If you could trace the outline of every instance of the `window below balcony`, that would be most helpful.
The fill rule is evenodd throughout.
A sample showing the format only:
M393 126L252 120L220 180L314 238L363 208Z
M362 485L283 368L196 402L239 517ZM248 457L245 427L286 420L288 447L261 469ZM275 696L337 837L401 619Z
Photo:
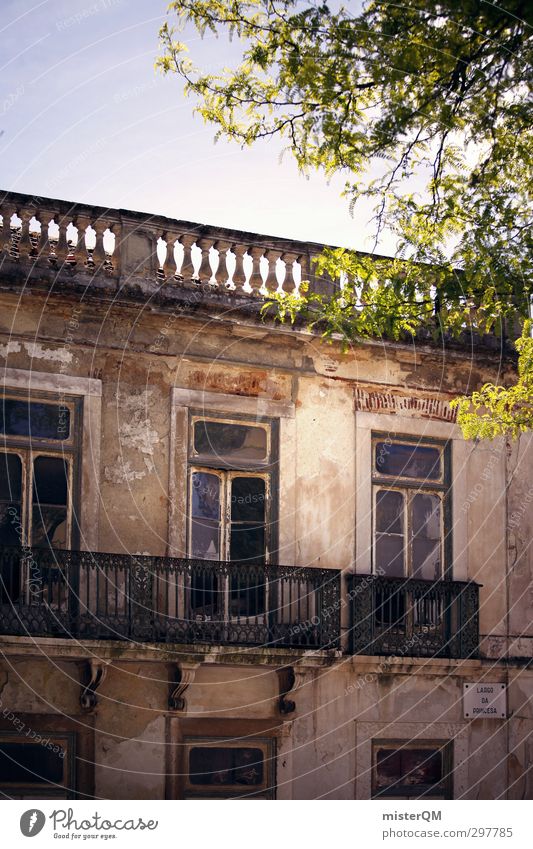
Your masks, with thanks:
M24 728L25 734L0 733L0 795L12 799L37 798L69 798L72 791L73 751L73 735L59 735L42 729Z
M211 738L185 738L185 758L186 772L184 784L184 798L274 798L275 789L273 785L274 740L270 739L249 737L233 741Z
M452 746L451 742L422 741L414 743L409 741L374 741L372 748L372 797L401 800L418 799L452 799Z

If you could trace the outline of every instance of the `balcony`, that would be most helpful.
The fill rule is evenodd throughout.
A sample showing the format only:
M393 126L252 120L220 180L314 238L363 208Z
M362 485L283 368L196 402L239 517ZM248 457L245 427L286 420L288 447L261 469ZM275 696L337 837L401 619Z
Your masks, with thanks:
M352 654L455 658L473 658L477 656L479 641L479 586L473 582L433 581L392 578L373 575L352 575L349 580L349 595L351 610L350 649Z
M3 548L0 552L0 633L6 635L54 637L164 643L204 643L311 649L329 649L338 647L340 630L340 572L336 570L191 560L187 559L45 549Z

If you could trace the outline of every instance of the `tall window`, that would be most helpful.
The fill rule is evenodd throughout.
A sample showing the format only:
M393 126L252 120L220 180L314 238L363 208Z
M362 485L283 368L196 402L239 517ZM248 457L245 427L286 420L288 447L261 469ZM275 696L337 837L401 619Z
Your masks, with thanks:
M189 454L189 557L202 560L229 561L248 567L246 576L232 579L229 588L230 613L254 615L264 610L264 576L260 567L267 563L272 546L272 425L269 421L251 422L193 415L191 420ZM193 584L192 604L197 613L209 614L222 601L215 591L224 592L221 583L209 573L198 573Z
M443 578L445 558L445 542L447 530L449 464L445 445L435 442L375 436L373 440L373 485L374 569L376 573L390 577L409 577L427 580L437 580Z
M78 406L74 399L57 401L47 398L35 400L7 396L0 399L0 544L63 548L71 548L73 532L73 517L72 508L76 477Z

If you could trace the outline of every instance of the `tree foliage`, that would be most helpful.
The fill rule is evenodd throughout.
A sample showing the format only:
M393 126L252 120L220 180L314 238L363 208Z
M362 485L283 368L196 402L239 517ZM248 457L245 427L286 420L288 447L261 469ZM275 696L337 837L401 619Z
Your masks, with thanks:
M330 336L340 333L345 341L376 334L399 339L425 325L459 334L467 328L481 333L502 331L519 316L528 317L532 285L531 195L533 152L531 81L533 7L525 0L506 0L504 6L482 0L410 0L402 4L364 1L360 9L318 0L176 0L169 5L172 22L161 29L162 55L157 64L166 72L176 72L184 78L186 92L196 97L200 114L222 135L246 145L275 136L283 137L301 169L344 174L345 192L353 208L361 196L375 200L375 247L385 227L397 234L397 255L392 259L337 249L327 250L319 261L318 272L344 283L326 298L308 290L272 299L282 321L301 317ZM209 74L197 69L175 33L188 23L199 32L231 37L240 45L237 66ZM498 432L515 432L514 416L520 416L519 430L533 425L533 414L526 422L524 406L510 403L502 416L502 388L495 394L485 389L471 399L470 413L485 422L478 435L492 436L486 417L494 412ZM464 433L473 433L464 398L459 404L460 421L468 424ZM529 377L521 385L520 391L531 392ZM524 336L520 354L530 347ZM531 357L520 360L531 367Z
M518 367L518 379L515 385L507 388L487 383L470 396L459 398L451 402L452 408L457 408L457 420L466 438L487 438L492 439L497 436L508 435L516 438L523 432L530 430L533 422L533 339L530 335L531 321L526 321L522 337L515 343L519 352Z

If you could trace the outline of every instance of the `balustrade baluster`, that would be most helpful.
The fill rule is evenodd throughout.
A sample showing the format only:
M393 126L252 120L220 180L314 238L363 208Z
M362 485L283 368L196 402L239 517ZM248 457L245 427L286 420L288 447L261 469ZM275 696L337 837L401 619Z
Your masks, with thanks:
M286 272L283 284L283 290L286 294L293 292L296 288L296 284L294 278L293 262L299 259L299 254L295 252L283 252L282 258L286 266Z
M246 275L244 270L243 259L244 255L246 252L246 246L241 244L235 244L231 247L234 254L235 254L236 262L235 270L233 276L233 283L235 284L236 294L241 295L243 294L243 287L246 281Z
M214 243L214 247L218 250L219 256L219 261L217 269L215 273L215 278L218 284L222 288L229 288L229 275L227 267L227 254L230 248L231 244L229 241L218 240Z
M183 262L181 267L180 276L183 281L188 282L193 279L194 271L191 249L196 240L195 236L191 234L185 234L180 237L179 241L183 245L184 251Z
M251 295L260 297L261 295L260 291L263 286L263 281L260 270L260 260L264 253L264 248L256 245L248 248L248 252L252 259L252 270L249 281L249 284L252 290Z
M201 261L198 273L199 281L202 283L210 283L213 275L210 262L210 249L214 244L213 240L205 237L196 240L197 247L199 247L201 251Z
M78 232L78 240L73 252L78 265L84 266L87 262L88 254L85 240L86 230L90 223L90 220L88 216L81 215L77 215L75 222Z
M33 216L33 209L24 208L19 211L19 216L21 219L21 230L18 248L19 256L22 259L30 259L32 248L32 243L30 237L30 233L29 224L30 220Z
M163 270L164 278L168 280L175 277L177 273L177 269L174 254L175 243L178 241L178 233L166 231L164 235L166 242L166 254L163 265Z
M107 228L107 224L101 220L96 220L91 224L96 236L96 240L92 255L93 260L96 270L100 270L106 261L106 256L103 241L103 237L104 233Z
M276 271L277 261L281 256L282 252L274 249L269 249L266 253L266 257L269 263L267 279L266 280L266 288L271 292L278 290L278 281Z
M67 258L68 253L68 249L66 233L69 221L65 218L61 219L58 215L56 222L59 228L58 239L55 246L55 254L58 265L64 264Z
M41 227L40 236L38 246L38 258L46 260L50 260L51 253L52 251L49 236L49 227L50 223L54 218L53 212L41 211L38 212L38 217Z
M0 213L2 216L2 224L0 227L0 254L4 253L4 251L9 249L10 239L10 221L11 213L6 205L2 205L0 209Z
M3 222L1 230L2 236L2 251L9 256L11 255L12 236L11 229L11 219L15 210L13 206L3 205L2 210Z

